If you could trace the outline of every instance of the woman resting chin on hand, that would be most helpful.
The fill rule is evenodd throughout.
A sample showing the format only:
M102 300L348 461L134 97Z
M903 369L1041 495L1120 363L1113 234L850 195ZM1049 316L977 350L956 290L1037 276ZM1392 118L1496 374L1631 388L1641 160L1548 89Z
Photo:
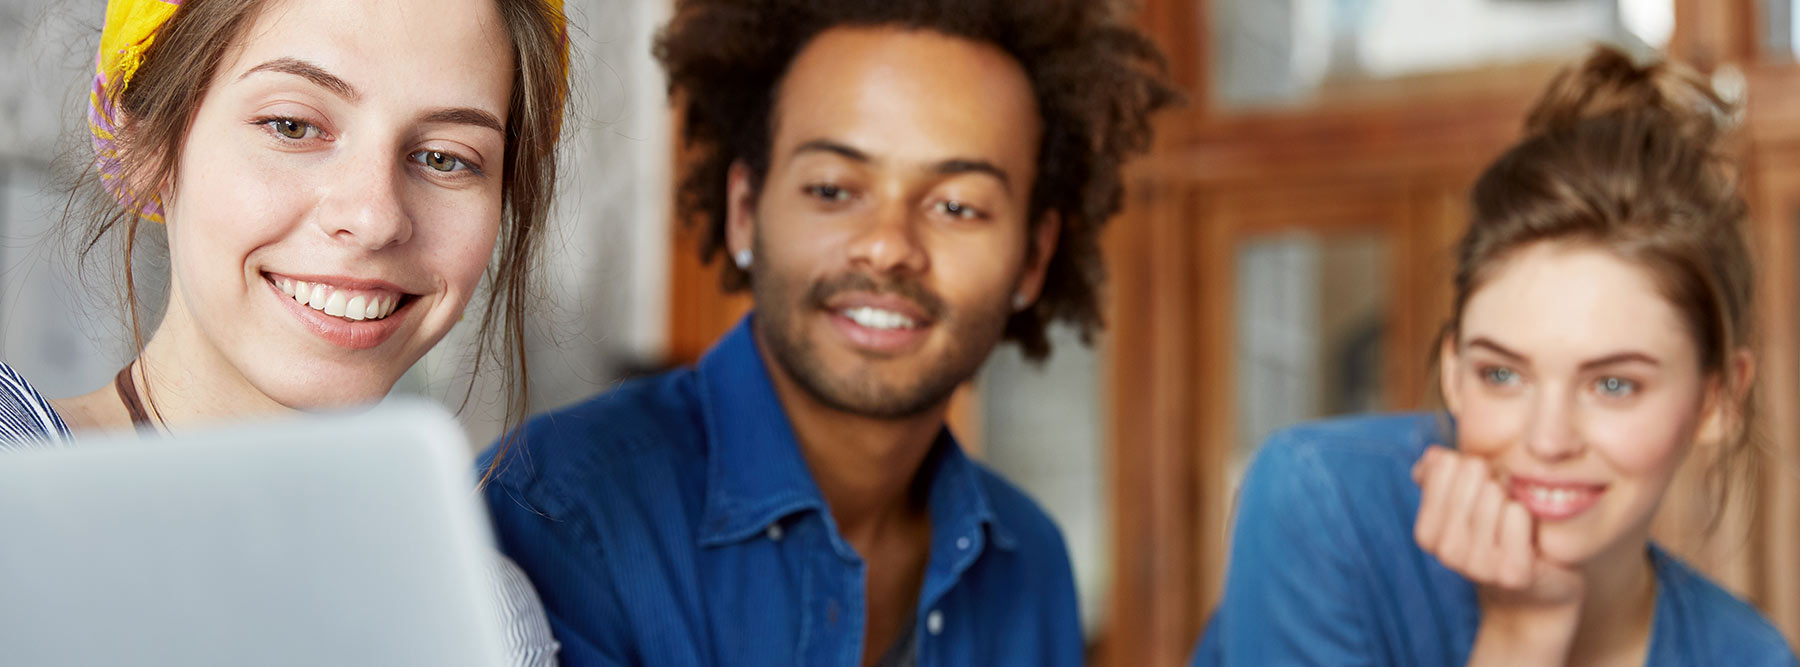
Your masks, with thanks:
M1603 49L1553 83L1527 120L1527 137L1486 169L1472 192L1472 220L1459 245L1451 316L1436 351L1446 415L1422 414L1342 418L1288 429L1269 438L1246 473L1236 513L1224 597L1196 651L1195 664L1266 665L1800 665L1780 633L1754 609L1658 548L1649 538L1652 519L1684 459L1700 456L1726 485L1749 469L1753 366L1749 344L1753 278L1742 230L1747 210L1717 146L1729 111L1698 75L1671 63L1640 66L1618 51Z
M1469 665L1557 664L1564 661L1580 621L1585 582L1579 569L1550 561L1537 551L1534 539L1534 516L1523 504L1512 499L1507 481L1495 479L1493 471L1483 460L1434 446L1413 467L1413 478L1421 487L1423 496L1414 533L1420 547L1479 587L1482 623Z

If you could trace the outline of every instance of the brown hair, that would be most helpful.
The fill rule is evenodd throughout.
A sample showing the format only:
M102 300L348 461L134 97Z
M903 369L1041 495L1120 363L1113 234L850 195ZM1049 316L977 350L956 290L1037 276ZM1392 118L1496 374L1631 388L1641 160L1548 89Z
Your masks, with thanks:
M1028 214L1035 224L1051 209L1060 215L1062 228L1039 301L1008 319L1004 336L1019 343L1027 358L1042 359L1049 354L1046 326L1058 319L1075 325L1086 341L1103 325L1098 291L1105 275L1097 235L1122 204L1121 165L1128 155L1148 149L1151 137L1150 114L1177 102L1179 94L1166 80L1166 61L1146 35L1116 21L1114 3L1077 0L679 0L674 17L657 38L653 52L667 70L669 91L683 114L683 138L698 156L682 169L677 206L679 219L701 228L700 256L705 263L726 253L727 172L739 160L749 167L753 188L759 188L769 161L775 91L796 54L819 33L836 26L893 26L931 31L994 45L1018 60L1032 83L1044 125ZM732 292L749 286L750 274L726 262L722 274L723 288Z
M1735 352L1751 344L1753 271L1744 235L1748 207L1738 191L1735 168L1722 145L1737 112L1697 72L1672 61L1639 66L1624 52L1600 46L1580 65L1559 73L1528 115L1525 139L1506 152L1482 174L1471 192L1472 220L1456 249L1455 305L1444 335L1455 336L1468 298L1521 249L1548 241L1600 248L1648 270L1662 294L1682 318L1698 350L1703 371L1719 381L1721 405L1730 419L1731 432L1705 474L1708 490L1717 500L1711 522L1716 523L1732 485L1750 470L1758 450L1752 443L1754 396L1731 364Z
M107 239L121 234L122 299L129 318L134 349L141 351L144 341L131 257L143 231L140 211L155 205L157 185L175 182L181 146L216 71L266 3L259 0L186 0L159 30L126 89L109 100L118 111L121 166L116 195L97 185L101 174L90 166L72 187L63 223L76 235L79 256L83 262ZM476 337L478 347L473 374L489 359L501 368L508 400L506 418L509 427L522 421L529 407L524 322L533 289L531 269L536 266L556 180L556 152L567 93L565 17L544 0L497 0L499 12L514 49L516 64L506 130L502 189L503 217L489 279L490 291ZM493 461L499 463L511 439L504 439ZM74 203L83 196L92 203L83 211Z

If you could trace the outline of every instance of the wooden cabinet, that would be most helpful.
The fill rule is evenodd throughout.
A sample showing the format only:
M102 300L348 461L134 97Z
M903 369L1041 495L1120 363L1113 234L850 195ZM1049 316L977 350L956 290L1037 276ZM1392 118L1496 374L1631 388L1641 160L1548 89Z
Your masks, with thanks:
M1428 409L1432 390L1429 356L1450 304L1451 246L1465 224L1465 191L1485 165L1519 137L1524 112L1567 57L1339 86L1296 108L1222 113L1209 100L1208 0L1141 0L1134 16L1169 54L1174 78L1191 93L1188 107L1160 118L1157 148L1129 168L1126 212L1107 229L1109 327L1102 341L1106 404L1111 570L1104 621L1094 629L1096 665L1183 665L1220 593L1236 468L1246 455L1246 391L1257 390L1243 366L1244 269L1268 243L1297 239L1299 248L1367 244L1379 259L1346 269L1380 290L1373 343L1375 404L1388 409ZM1759 267L1759 391L1766 462L1715 533L1702 532L1707 509L1689 470L1667 500L1656 528L1658 539L1764 609L1793 642L1800 635L1800 308L1800 67L1757 41L1771 30L1758 0L1674 0L1675 26L1668 51L1704 70L1727 68L1741 73L1748 101L1742 150L1745 191L1755 213L1752 237ZM678 362L695 358L748 306L745 297L720 297L716 275L694 261L692 238L677 232L670 304L671 348ZM957 419L979 424L982 406L964 398Z
M1519 137L1524 112L1563 60L1405 78L1327 94L1298 109L1220 113L1206 103L1205 69L1189 60L1206 52L1205 0L1151 0L1140 9L1140 20L1176 59L1175 75L1194 91L1197 104L1166 119L1155 154L1132 167L1127 211L1109 230L1111 383L1114 573L1108 620L1100 634L1096 663L1117 666L1183 664L1220 593L1236 471L1244 455L1246 415L1239 405L1254 388L1242 366L1240 267L1246 245L1283 233L1317 239L1374 238L1386 260L1372 266L1385 290L1380 341L1380 403L1391 410L1430 407L1429 353L1450 306L1451 245L1465 226L1465 191L1486 164ZM1754 210L1752 237L1759 268L1761 428L1767 461L1711 534L1703 529L1709 510L1695 470L1684 471L1655 526L1658 539L1764 609L1792 641L1800 638L1800 401L1795 352L1800 310L1800 66L1761 62L1757 2L1677 0L1671 53L1704 69L1731 68L1746 74L1745 190Z

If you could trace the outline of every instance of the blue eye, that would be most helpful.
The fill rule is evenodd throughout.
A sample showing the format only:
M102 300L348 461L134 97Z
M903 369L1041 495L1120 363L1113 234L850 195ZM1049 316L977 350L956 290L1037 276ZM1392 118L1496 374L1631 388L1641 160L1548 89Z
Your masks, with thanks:
M1617 377L1605 377L1597 380L1594 385L1595 389L1603 396L1619 398L1630 396L1638 392L1639 386L1637 382L1628 379Z
M1492 386L1508 386L1518 383L1519 375L1511 369L1499 366L1490 366L1479 369L1478 373L1482 380Z

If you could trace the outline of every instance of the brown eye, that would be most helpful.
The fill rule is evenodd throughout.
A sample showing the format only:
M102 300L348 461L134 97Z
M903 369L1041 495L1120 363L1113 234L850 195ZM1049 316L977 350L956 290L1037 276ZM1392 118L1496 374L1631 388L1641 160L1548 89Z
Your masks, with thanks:
M312 129L309 124L290 119L276 119L269 122L276 132L282 136L297 140L306 138Z
M945 201L938 205L939 210L952 218L966 220L979 218L983 216L979 211L963 203L954 201Z
M416 154L418 161L431 169L442 172L450 172L455 171L462 165L462 161L453 155L437 151L422 151Z

